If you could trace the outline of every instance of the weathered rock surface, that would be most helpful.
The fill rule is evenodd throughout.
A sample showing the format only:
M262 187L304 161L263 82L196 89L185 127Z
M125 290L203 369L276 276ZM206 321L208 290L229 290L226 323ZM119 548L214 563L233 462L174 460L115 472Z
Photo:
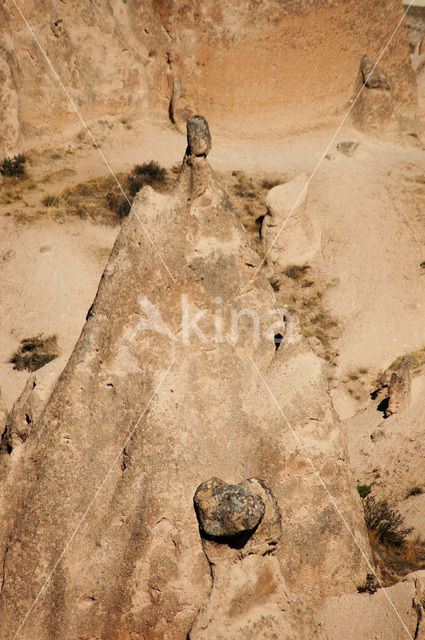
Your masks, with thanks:
M373 493L379 499L385 499L405 517L405 527L415 527L410 537L425 536L425 512L423 463L425 452L423 393L425 389L425 380L423 373L413 377L411 388L409 392L410 400L403 408L401 403L406 401L406 394L410 384L400 386L401 394L397 402L397 395L393 395L393 405L398 404L397 411L383 421L382 399L388 399L386 389L365 409L343 423L352 469L359 484L373 484ZM407 375L407 381L410 377L410 371ZM376 410L381 404L381 410Z
M251 283L256 259L223 191L203 156L185 155L177 190L171 196L161 195L146 186L134 200L135 212L125 220L103 275L93 307L71 357L25 441L0 457L0 565L2 569L0 601L0 639L10 640L60 557L60 561L19 633L22 639L44 638L75 640L85 637L113 640L127 637L184 640L210 589L210 572L199 537L191 496L205 477L220 477L232 485L244 477L261 477L271 487L286 523L285 542L275 550L289 590L302 595L309 606L320 607L330 596L354 590L367 569L346 525L369 554L360 500L347 465L345 445L327 393L324 366L298 334L275 349L274 336L278 330L285 339L284 310L275 310L273 291L262 273ZM290 612L302 625L303 610ZM278 571L275 561L270 560L271 575ZM346 523L335 510L332 500L337 503ZM270 391L282 407L284 415L277 408ZM259 621L258 638L264 632Z
M4 428L5 428L7 417L7 412L5 404L2 396L0 391L0 433L3 433Z
M188 6L185 0L142 2L125 2L114 0L105 5L85 0L72 4L47 0L42 4L26 3L22 11L65 86L88 123L103 116L131 117L167 121L169 117L181 128L184 118L200 110L217 127L262 135L275 128L293 129L329 119L329 114L342 113L352 95L361 56L366 53L375 60L390 38L401 16L402 6L398 0L347 0L341 5L325 0L312 4L308 1L242 3L238 0L220 3L215 0L197 0ZM49 145L55 133L62 137L66 126L80 124L38 46L12 3L3 3L0 9L0 71L2 116L0 130L4 154L43 138ZM411 112L416 100L414 75L410 63L406 30L402 26L391 41L381 63L389 78L396 110Z
M356 97L363 85L365 85L355 104L352 112L355 125L362 130L379 132L388 128L391 123L395 125L394 112L394 100L392 95L390 82L385 71L377 66L374 69L374 62L367 56L363 56L360 65L360 75L356 90Z
M275 554L281 539L281 515L277 502L270 489L264 482L251 478L231 487L241 494L247 493L257 497L263 505L264 515L254 532L250 527L223 540L211 539L203 534L203 549L210 563L213 582L211 593L198 614L188 635L189 640L254 640L325 638L325 634L314 620L311 612L302 599L289 593L279 561ZM229 490L229 486L216 478L198 488L194 501L196 507L199 491L204 492L207 485L217 487L218 491ZM235 504L235 517L240 513L240 507ZM221 516L217 513L217 525L221 527Z
M261 229L261 238L264 252L267 256L267 261L275 265L278 271L284 269L290 265L302 265L309 262L320 250L321 242L321 236L320 229L308 205L308 189L307 176L303 174L287 183L273 187L266 196L267 213L263 219Z
M391 373L388 386L388 405L385 410L384 415L387 417L404 409L409 405L411 397L412 371L413 367L412 358L403 358L399 365Z
M424 614L425 578L425 571L417 571L408 575L400 582L384 590L379 588L375 594L353 594L341 596L330 601L318 615L318 619L322 622L327 633L329 640L370 640L374 638L385 638L385 640L401 640L409 637L418 640L423 640L425 636ZM400 618L396 615L393 606L399 614Z
M15 403L7 421L5 421L3 430L0 427L1 437L1 450L5 451L13 449L26 440L30 433L33 425L39 418L45 406L61 372L67 362L62 356L53 360L41 368L30 375L24 389L18 399Z

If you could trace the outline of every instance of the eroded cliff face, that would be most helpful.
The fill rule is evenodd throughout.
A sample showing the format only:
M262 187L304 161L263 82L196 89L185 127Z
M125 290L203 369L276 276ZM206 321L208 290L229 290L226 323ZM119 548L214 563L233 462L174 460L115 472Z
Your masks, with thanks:
M40 4L27 0L19 5L38 39L84 118L90 121L107 116L134 117L167 122L171 119L180 129L188 116L200 110L214 127L260 137L277 131L284 133L328 121L346 110L358 87L360 60L364 54L375 60L390 38L401 17L402 6L399 0L358 0L307 2L270 0L247 3L238 0L222 3L216 1L152 0L148 2L115 0L104 2L86 0L76 3L47 1ZM0 8L0 54L1 108L0 146L5 154L19 147L51 143L53 135L64 136L68 125L78 131L81 125L33 37L12 2L8 0ZM416 99L415 82L410 62L406 29L404 23L391 42L380 63L389 76L397 116L412 118Z
M312 352L293 324L283 323L283 310L276 312L273 290L261 272L253 279L257 259L205 157L210 143L201 119L195 120L178 186L173 196L159 195L147 186L136 196L135 209L121 229L82 334L44 409L37 408L24 439L20 436L25 397L11 415L5 434L8 443L0 460L0 551L1 557L0 638L12 639L51 571L56 567L19 634L21 638L77 639L90 638L184 639L197 618L191 637L202 638L204 621L218 615L216 604L227 600L219 588L221 575L232 585L232 600L255 606L256 638L270 638L267 623L262 623L261 606L286 630L288 638L322 637L311 614L334 595L353 592L368 569L346 526L350 528L367 556L369 552L361 505L348 466L341 430L330 405L322 361ZM272 560L266 552L244 562L250 569L248 582L226 565L227 551L210 547L206 554L211 563L218 552L220 560L210 600L211 576L192 503L196 488L211 476L236 485L248 477L267 483L282 515ZM225 619L238 638L253 638L248 618L236 624L230 607ZM250 600L249 593L257 577L264 586L264 600ZM231 314L240 314L236 341L232 335ZM186 323L200 313L198 325L206 340ZM167 268L141 226L140 215ZM259 335L253 329L253 313L259 317ZM275 349L274 334L285 338ZM208 601L206 616L197 612Z

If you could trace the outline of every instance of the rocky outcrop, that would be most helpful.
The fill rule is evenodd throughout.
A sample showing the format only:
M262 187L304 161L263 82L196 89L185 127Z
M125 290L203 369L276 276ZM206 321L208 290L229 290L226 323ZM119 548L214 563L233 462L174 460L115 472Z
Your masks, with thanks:
M24 388L21 394L15 403L4 426L0 431L2 433L0 450L4 452L13 450L17 446L25 441L31 432L33 424L38 421L61 372L67 361L63 358L56 358L30 375Z
M360 78L356 93L364 87L354 106L353 112L353 119L356 126L362 130L379 132L389 127L392 121L394 113L394 102L391 90L391 85L386 72L374 63L367 55L362 57L360 65Z
M404 409L409 405L412 379L412 374L413 364L412 359L407 358L403 358L399 364L391 373L388 386L388 404L384 412L385 418Z
M303 265L309 262L319 252L321 245L321 232L318 224L308 206L308 180L306 175L302 174L287 183L273 187L266 196L267 213L262 220L261 237L264 254L268 263L274 264L278 272L283 270L290 265Z
M181 129L186 117L200 109L217 128L242 134L268 135L276 130L292 131L342 116L352 95L360 58L366 51L371 59L376 59L389 40L402 14L400 0L347 0L341 5L325 0L312 4L307 0L280 2L242 3L238 0L220 3L215 0L197 0L188 6L185 0L142 2L111 2L101 6L85 0L74 4L47 1L41 6L28 2L22 10L30 26L85 120L90 123L105 117L167 122L169 117ZM7 153L19 146L51 144L55 135L62 141L67 126L71 135L81 125L42 53L13 3L3 3L0 9L0 70L2 118L0 133ZM410 63L406 31L403 24L391 41L382 62L391 84L395 111L411 114L416 98L415 78Z
M318 617L324 626L330 640L369 640L373 638L385 638L385 640L397 640L410 637L415 640L423 640L425 636L424 619L425 571L417 571L406 576L400 582L385 589L378 589L376 593L370 594L353 594L341 596L330 601L320 613Z
M285 541L266 564L266 576L260 580L268 594L282 568L288 590L302 596L309 607L318 608L332 595L352 591L367 569L350 530L367 556L369 551L360 501L348 468L344 443L328 397L323 363L296 332L287 340L283 309L276 309L273 291L262 272L252 281L257 258L205 156L210 144L207 124L197 117L189 122L188 147L175 193L164 196L145 186L134 200L134 210L124 222L103 275L92 309L71 357L24 442L13 443L0 459L0 565L3 569L0 598L0 639L9 640L24 619L20 639L46 638L68 640L94 637L111 640L126 637L184 640L210 590L211 573L198 535L192 501L195 490L206 477L220 477L233 486L243 478L261 477L272 490L285 522ZM252 566L252 581L262 572L259 554L244 558L239 570ZM285 624L278 610L285 598L279 590L271 600L271 616ZM290 609L287 617L302 625L303 609ZM244 486L260 496L267 510L267 504L258 486ZM279 331L283 338L277 351L274 338ZM40 596L28 617L24 618L39 592ZM8 432L18 432L12 422Z
M325 638L325 634L315 622L311 612L302 599L289 593L276 552L282 536L281 515L278 504L269 487L262 481L252 478L237 485L229 485L215 478L197 488L194 499L204 551L211 566L213 585L207 601L201 608L188 635L188 640L249 640ZM210 514L206 520L205 513Z

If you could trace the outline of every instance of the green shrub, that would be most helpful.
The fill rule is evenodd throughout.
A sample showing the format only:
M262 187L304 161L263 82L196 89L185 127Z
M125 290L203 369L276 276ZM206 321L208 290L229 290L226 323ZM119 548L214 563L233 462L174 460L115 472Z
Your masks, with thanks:
M14 369L19 370L27 370L33 372L40 368L55 358L59 355L57 345L57 337L54 335L44 338L40 335L34 337L21 340L20 345L9 361L14 364Z
M357 486L357 490L359 494L362 499L366 498L371 492L371 488L372 486L371 484L369 485L365 484L363 485L359 485Z
M404 544L406 540L406 536L413 530L413 527L407 528L404 527L404 517L397 511L390 508L386 500L380 501L376 501L373 496L368 495L363 502L366 525L371 532L373 532L381 543L393 546L400 546Z
M377 591L379 585L374 575L370 573L367 573L365 582L363 585L359 585L356 590L360 593L364 593L367 592L372 595L373 594Z
M4 158L0 165L0 174L6 176L21 176L25 174L25 170L26 156L22 154L18 154L12 158Z

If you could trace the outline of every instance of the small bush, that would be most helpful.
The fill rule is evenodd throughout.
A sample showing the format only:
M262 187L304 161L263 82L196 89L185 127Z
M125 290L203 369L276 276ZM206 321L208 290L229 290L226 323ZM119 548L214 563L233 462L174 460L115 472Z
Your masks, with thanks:
M407 528L403 527L404 523L404 517L397 511L390 508L386 500L380 501L376 501L373 496L369 495L364 499L363 504L366 524L369 530L373 532L381 543L393 546L400 546L404 544L407 536L413 529L413 527Z
M25 174L25 170L26 156L22 154L18 154L12 158L5 158L0 164L0 174L6 176L21 176Z
M424 492L423 488L422 488L418 486L414 486L407 492L406 496L407 498L409 497L423 494Z
M357 591L360 593L365 593L367 592L372 595L377 591L379 585L374 575L370 573L367 573L365 582L364 584L357 587Z
M308 265L294 265L287 267L284 273L288 277L295 280L298 280L303 277L306 273L311 267Z
M125 196L122 195L121 191L117 192L118 191L112 189L106 194L106 198L108 205L109 209L117 214L119 219L125 218L129 213L131 209L131 205Z
M261 185L263 189L270 190L276 186L278 186L284 183L284 179L267 179L267 178L262 181Z
M59 355L57 345L57 337L54 335L44 338L41 335L21 340L20 345L9 361L14 364L14 369L19 370L27 370L33 372L40 368L55 358Z
M136 165L133 170L128 179L129 191L130 196L134 197L143 186L148 185L153 185L157 186L161 185L166 181L167 175L167 171L154 161L140 165Z
M357 490L359 494L362 499L366 498L371 492L371 489L372 485L369 485L365 484L363 485L359 485L357 486Z
M55 207L60 205L60 200L61 199L56 196L48 195L43 198L42 203L45 207Z

